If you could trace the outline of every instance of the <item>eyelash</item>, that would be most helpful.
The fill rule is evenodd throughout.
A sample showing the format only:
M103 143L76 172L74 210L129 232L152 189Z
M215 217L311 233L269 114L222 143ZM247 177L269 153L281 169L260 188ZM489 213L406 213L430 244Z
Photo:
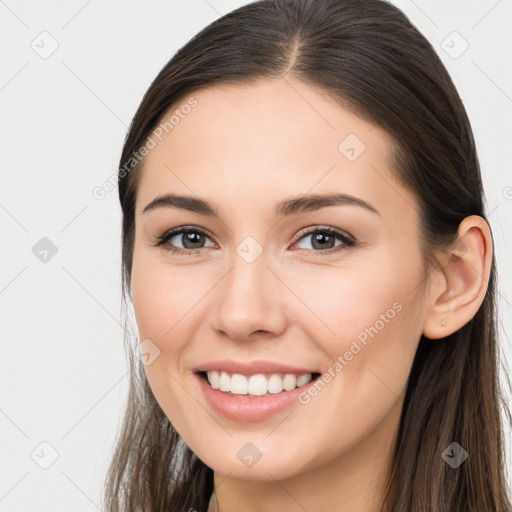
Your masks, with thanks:
M342 244L326 250L319 250L299 249L307 252L308 255L312 253L315 255L329 255L354 246L356 245L356 240L339 229L327 226L318 226L301 235L294 243L297 243L304 238L315 233L328 233L337 237L343 242ZM207 232L203 229L196 226L181 226L181 227L170 230L157 237L157 240L154 246L162 246L172 238L177 235L187 233L200 233L210 238ZM165 245L164 249L172 253L182 256L191 256L204 248L190 249L183 249L174 247L170 245Z

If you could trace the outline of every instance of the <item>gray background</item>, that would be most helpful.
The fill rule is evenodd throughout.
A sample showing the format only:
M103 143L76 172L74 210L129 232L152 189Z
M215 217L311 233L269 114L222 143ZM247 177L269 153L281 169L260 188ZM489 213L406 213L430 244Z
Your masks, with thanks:
M0 511L101 511L100 491L127 392L127 367L122 341L120 287L120 209L115 189L100 201L91 192L115 173L126 129L147 87L172 54L210 21L248 2L231 0L143 1L30 1L0 0L0 38L3 56L0 68L0 137L2 144L0 203L0 228L3 239L0 254L0 302L3 356L0 360ZM467 108L477 143L500 274L500 301L502 346L510 367L512 351L508 333L511 327L512 245L511 241L512 191L511 157L512 65L509 52L512 47L512 4L510 0L437 1L395 1L436 48L452 76Z

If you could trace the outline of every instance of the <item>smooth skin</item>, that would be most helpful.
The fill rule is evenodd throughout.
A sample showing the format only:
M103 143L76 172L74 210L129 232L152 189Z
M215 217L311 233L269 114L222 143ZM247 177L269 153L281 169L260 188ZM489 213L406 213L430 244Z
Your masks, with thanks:
M491 232L482 217L469 216L460 224L458 242L449 250L438 252L442 267L427 276L421 254L418 202L414 195L396 181L389 166L392 139L385 131L348 111L327 94L290 77L248 85L222 84L193 93L198 105L173 128L146 157L136 199L136 224L131 295L141 340L149 339L161 353L146 368L147 377L158 403L188 446L214 471L215 491L211 498L209 512L259 512L315 510L377 512L397 431L407 380L421 334L438 342L467 323L477 313L485 294L492 256ZM397 302L401 308L307 405L297 404L262 421L246 422L226 418L211 408L201 392L192 368L215 359L268 360L324 372L349 349L356 336L372 326ZM372 204L378 214L354 204L335 205L282 217L275 216L275 204L290 197L334 192L349 194ZM162 207L143 212L143 208L157 197L169 193L198 197L210 202L218 211L218 218L178 208ZM180 226L203 228L207 234L190 241L180 233L158 247L158 236ZM351 133L366 146L352 162L338 146ZM249 264L236 250L250 236L261 246L262 254ZM357 242L351 247L336 236L319 244L313 238L327 226L343 231ZM236 454L249 441L262 453L260 461L248 468ZM181 254L169 252L172 244Z

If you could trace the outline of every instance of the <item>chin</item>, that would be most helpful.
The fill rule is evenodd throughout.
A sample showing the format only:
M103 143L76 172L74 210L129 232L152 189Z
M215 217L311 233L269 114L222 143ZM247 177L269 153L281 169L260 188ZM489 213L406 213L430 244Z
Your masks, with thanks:
M267 438L267 446L263 448L263 440L254 439L253 441L239 439L228 446L211 442L205 449L205 456L197 452L198 457L215 472L236 479L260 481L267 481L282 480L293 477L299 473L308 469L307 461L301 461L294 449L287 452L282 449L284 441L280 439L276 444L271 444ZM300 447L303 443L293 443L293 446ZM212 452L211 445L217 446L217 450Z

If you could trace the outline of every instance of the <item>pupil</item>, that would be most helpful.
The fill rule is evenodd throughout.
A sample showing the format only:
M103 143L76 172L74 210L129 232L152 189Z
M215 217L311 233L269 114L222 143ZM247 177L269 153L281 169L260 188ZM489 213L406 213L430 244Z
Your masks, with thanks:
M192 233L187 233L183 236L185 236L185 241L187 242L191 242L192 244L197 243L195 244L200 243L201 240L204 235L202 234L191 232ZM187 247L187 243L184 243L184 246L188 248L196 248L194 247ZM194 238L196 238L195 242Z
M327 235L323 233L320 233L313 237L313 244L315 247L315 243L319 242L320 244L319 248L323 248L325 249L327 244L326 243L322 243L322 239L323 240L328 243L330 240L332 243L333 238L332 236L327 234Z

